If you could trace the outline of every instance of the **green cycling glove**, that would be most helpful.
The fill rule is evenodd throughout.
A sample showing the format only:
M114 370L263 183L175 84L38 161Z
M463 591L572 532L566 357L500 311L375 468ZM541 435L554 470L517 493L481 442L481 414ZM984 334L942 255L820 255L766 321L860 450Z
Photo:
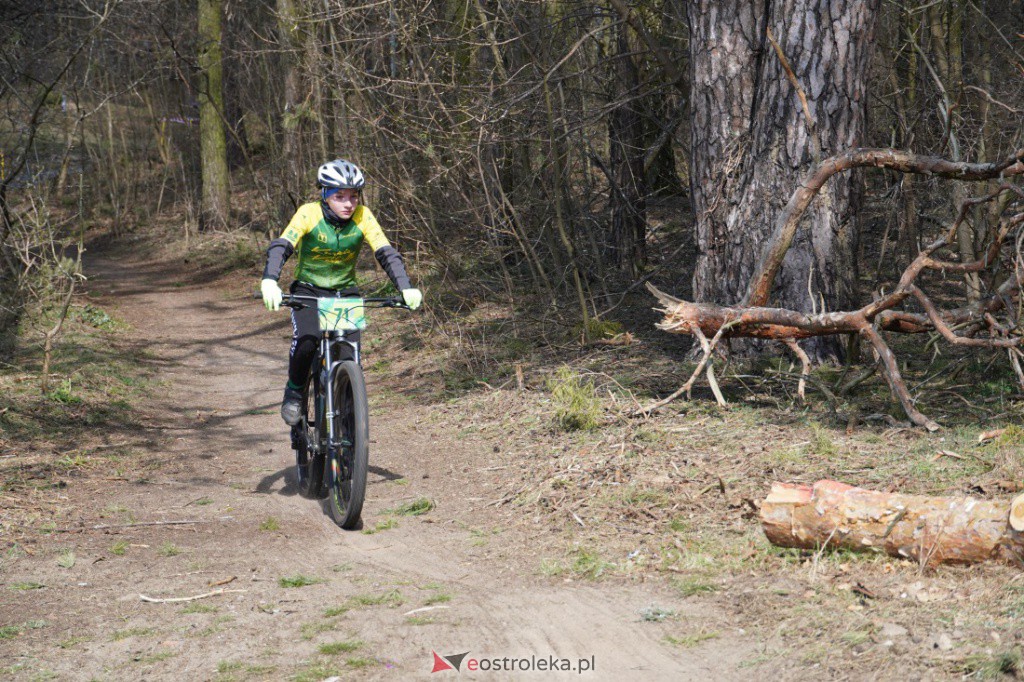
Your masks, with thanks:
M277 281L269 278L261 280L261 291L266 309L275 311L279 309L282 302L282 291L279 286Z
M408 288L401 291L404 302L410 309L415 310L420 307L423 298L422 293L418 288Z

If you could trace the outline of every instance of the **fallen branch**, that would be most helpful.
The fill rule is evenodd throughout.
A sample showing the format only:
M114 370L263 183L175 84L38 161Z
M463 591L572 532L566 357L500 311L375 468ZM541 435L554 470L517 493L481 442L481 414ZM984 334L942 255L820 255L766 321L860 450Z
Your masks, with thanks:
M238 576L231 576L231 577L214 582L209 583L208 586L215 587L228 584L236 580Z
M837 173L861 167L879 167L910 173L930 175L952 179L977 181L1010 177L1024 173L1024 149L997 163L973 164L917 155L892 149L854 149L827 159L811 171L792 196L777 220L774 232L766 245L756 273L752 280L744 304L751 306L763 306L769 299L775 277L794 238L801 219L811 201L828 179Z
M821 480L812 485L776 483L761 506L760 517L765 535L774 545L812 550L841 547L853 551L880 551L892 556L910 559L932 566L940 564L967 564L993 560L1024 567L1024 535L1017 530L1024 527L1024 494L1011 501L981 500L969 497L935 497L889 493L858 488L830 480Z
M140 594L140 600L149 603L175 603L188 602L220 595L230 593L239 593L248 591L244 589L235 589L229 590L223 589L219 589L210 592L194 596L173 598L155 598Z
M855 310L814 314L765 306L775 276L792 241L798 222L818 188L837 171L867 165L971 180L1024 173L1023 151L1000 164L962 164L886 150L856 150L825 161L796 193L778 223L772 244L766 249L743 306L733 307L684 301L646 285L663 306L664 319L655 326L670 333L693 335L705 351L700 365L683 388L642 411L648 412L691 390L693 382L710 358L706 337L713 337L712 350L720 338L754 338L781 341L802 359L804 379L809 371L809 360L797 344L799 339L853 333L870 342L884 378L913 424L934 431L940 426L916 409L915 402L899 371L899 365L881 331L912 333L936 332L951 345L1008 350L1015 372L1018 368L1017 355L1024 339L1013 315L1019 296L1019 278L1015 269L989 296L963 308L941 311L916 283L926 270L941 273L975 273L994 268L1000 264L1000 251L1010 233L1024 225L1024 212L1005 217L980 259L963 263L940 260L935 254L953 243L971 208L1009 193L1024 197L1024 191L1007 183L985 196L964 201L950 228L921 252L905 270L892 291ZM724 403L709 363L707 376L718 402ZM915 301L925 312L920 313L899 309L904 303ZM993 314L1003 310L1009 319L1004 325ZM1017 373L1024 386L1024 369Z
M810 371L810 360L807 354L797 343L794 339L786 339L782 342L798 357L802 364L802 368L800 378L798 384L798 395L801 401L805 400L805 390L806 380Z
M208 520L180 520L141 522L119 524L101 524L88 527L76 528L58 529L52 532L66 533L79 532L90 530L104 530L130 528L136 527L155 526L185 525L211 523L218 521L233 519L230 515L218 519Z
M1004 427L980 433L978 437L978 442L981 443L998 438L1004 434L1008 430Z
M449 609L449 606L427 606L412 610L403 614L404 616L408 616L419 613L433 610L442 609Z
M715 334L713 339L709 342L698 327L694 328L692 333L702 347L703 355L687 382L681 387L667 397L644 407L638 407L632 414L633 416L648 415L663 406L671 402L685 392L688 400L692 398L692 388L699 375L706 369L706 375L717 402L723 407L727 404L714 376L712 358L713 352L722 336L733 324L727 323L721 326ZM656 291L652 285L648 285L648 288Z

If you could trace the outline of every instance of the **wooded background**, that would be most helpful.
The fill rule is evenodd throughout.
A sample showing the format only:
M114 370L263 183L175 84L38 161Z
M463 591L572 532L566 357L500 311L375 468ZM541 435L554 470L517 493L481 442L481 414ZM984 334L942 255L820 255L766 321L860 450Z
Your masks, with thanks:
M312 199L316 165L341 156L360 164L369 179L366 201L422 277L435 276L436 291L468 277L487 296L546 301L590 335L599 320L648 278L675 294L724 305L740 303L777 215L808 170L823 158L857 146L893 147L957 161L994 162L1021 147L1024 8L1019 0L812 1L666 0L623 2L386 1L357 4L328 0L227 1L67 0L45 3L15 0L0 7L0 269L5 349L26 309L67 298L80 267L65 248L87 227L106 225L115 237L168 212L178 215L182 235L228 229L276 234L299 203ZM953 220L955 204L995 186L884 171L854 171L827 181L775 282L773 305L803 311L847 309L898 274ZM962 261L978 258L1011 199L978 206L956 233ZM957 289L968 302L995 291L1002 279L965 272ZM821 358L836 354L839 346L823 342L812 350Z

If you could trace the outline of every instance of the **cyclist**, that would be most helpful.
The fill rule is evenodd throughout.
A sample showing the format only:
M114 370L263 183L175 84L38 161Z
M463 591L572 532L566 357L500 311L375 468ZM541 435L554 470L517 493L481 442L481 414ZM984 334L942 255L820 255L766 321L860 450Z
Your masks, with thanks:
M296 250L300 255L290 290L292 294L325 297L359 296L355 270L357 258L364 241L369 243L378 262L411 309L417 309L423 300L420 290L412 287L400 255L387 239L370 209L359 203L365 182L364 175L356 165L346 160L337 159L319 166L317 177L321 200L300 206L282 234L270 243L261 285L263 300L268 310L278 310L282 301L282 292L278 282L284 263ZM300 422L302 414L302 393L320 337L318 313L315 308L292 309L293 336L290 350L288 379L281 408L281 416L287 424L294 426ZM358 342L358 331L351 338Z

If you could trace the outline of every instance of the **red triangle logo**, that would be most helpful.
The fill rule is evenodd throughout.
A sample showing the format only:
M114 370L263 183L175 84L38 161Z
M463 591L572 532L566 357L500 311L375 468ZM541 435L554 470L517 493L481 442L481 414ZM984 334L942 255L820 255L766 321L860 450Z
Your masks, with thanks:
M441 657L435 652L432 650L434 661L434 665L431 673L442 671L455 669L450 663Z

